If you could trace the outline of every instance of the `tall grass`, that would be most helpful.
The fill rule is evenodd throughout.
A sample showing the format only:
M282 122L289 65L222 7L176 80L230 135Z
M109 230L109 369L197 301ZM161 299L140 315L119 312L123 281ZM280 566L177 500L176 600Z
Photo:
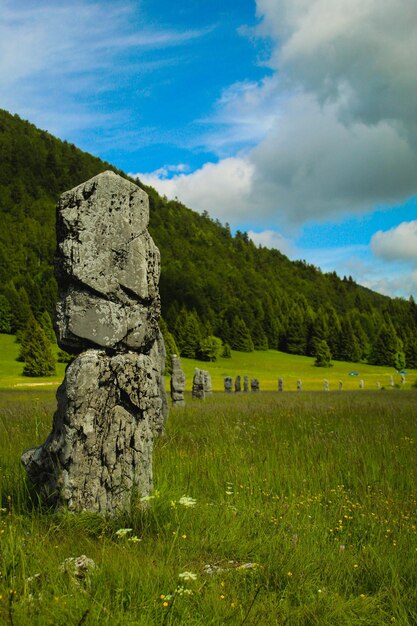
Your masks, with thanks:
M417 392L389 392L217 394L203 402L187 402L185 409L171 410L166 435L157 441L154 452L154 493L147 503L135 502L130 512L116 519L103 519L94 515L43 512L30 498L19 460L22 449L43 441L49 430L55 404L51 392L2 392L0 398L0 486L2 511L0 519L0 624L137 624L145 626L161 624L214 625L224 624L355 625L417 624L417 478L416 455L417 429ZM85 578L75 579L59 568L65 559L85 554L97 564ZM116 531L129 528L124 536Z

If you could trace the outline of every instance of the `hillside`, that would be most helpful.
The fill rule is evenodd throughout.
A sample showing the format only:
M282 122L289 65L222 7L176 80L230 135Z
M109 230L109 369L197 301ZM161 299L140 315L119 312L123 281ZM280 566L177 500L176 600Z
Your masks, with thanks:
M301 261L292 262L278 251L258 247L242 232L232 236L229 227L195 212L178 202L161 198L154 189L141 185L149 193L151 213L150 231L161 251L162 262L161 291L163 316L183 356L198 356L202 339L215 334L235 350L278 349L291 353L312 355L319 341L326 341L334 358L351 361L366 360L380 364L417 367L417 308L414 302L388 298L357 285L350 277L341 279L334 273L324 274L317 268ZM0 109L0 332L13 332L23 328L31 311L38 319L45 309L52 315L57 291L52 267L55 244L55 204L60 193L107 169L119 170L106 163Z

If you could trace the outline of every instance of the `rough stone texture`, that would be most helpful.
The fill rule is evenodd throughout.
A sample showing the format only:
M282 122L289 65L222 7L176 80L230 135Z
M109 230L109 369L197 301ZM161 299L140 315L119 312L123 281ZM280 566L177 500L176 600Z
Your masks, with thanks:
M297 381L297 391L302 391L302 381L303 380L299 379Z
M186 378L181 366L180 358L174 354L172 356L172 369L170 385L172 404L174 406L185 406L185 401L184 397L185 385Z
M192 394L192 399L204 399L206 394L205 393L205 371L197 368L196 367L193 379Z
M327 392L329 391L329 381L326 379L325 378L323 382L324 384L324 391Z
M248 376L244 376L243 390L246 394L249 390L249 380Z
M278 380L278 390L279 392L283 392L284 388L284 381L282 377L281 376Z
M359 388L362 389L364 388L364 381L361 379L359 382Z
M140 188L108 170L61 196L57 208L57 237L58 243L55 264L59 290L59 299L55 324L58 342L61 348L74 353L93 347L145 351L149 350L158 334L158 321L160 314L160 300L158 290L160 267L160 254L147 230L149 212L147 195Z
M230 393L232 392L233 382L232 377L225 377L224 380L224 388L225 392Z
M159 252L146 229L148 222L148 203L146 194L136 186L111 172L106 172L62 195L57 207L57 237L56 274L60 292L55 325L59 346L78 355L66 371L65 378L57 393L58 408L54 416L52 431L43 445L26 451L21 458L31 480L48 503L74 511L85 510L109 514L128 509L133 494L148 495L152 486L152 453L154 436L163 433L168 407L164 384L165 346L158 326L160 303L158 290L159 270Z
M251 387L251 391L254 392L258 392L260 389L259 380L255 378L254 378L250 380Z
M241 377L242 376L238 375L235 380L235 392L239 393L240 391L241 393Z
M210 373L207 371L203 371L204 381L204 387L205 395L208 396L212 395L212 382Z

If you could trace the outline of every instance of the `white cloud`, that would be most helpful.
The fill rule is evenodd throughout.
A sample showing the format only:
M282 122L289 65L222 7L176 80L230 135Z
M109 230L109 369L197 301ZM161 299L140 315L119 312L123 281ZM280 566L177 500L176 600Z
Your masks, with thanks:
M155 187L177 196L192 207L204 208L214 215L237 225L242 220L262 228L270 227L282 229L311 220L338 219L348 214L370 212L377 206L395 206L417 194L417 84L415 78L417 3L413 0L402 0L400 9L396 0L257 0L258 14L262 21L258 33L272 38L271 66L273 75L259 82L245 81L232 85L222 93L210 122L215 128L196 139L196 143L216 152L220 161L190 174L187 181L177 177L162 187L155 177ZM240 170L247 173L244 185L238 183L234 195L229 174L231 153Z
M272 230L268 230L257 232L249 230L247 234L254 243L270 249L273 248L278 250L287 256L294 256L295 252L295 247L293 242L285 237L280 233Z
M252 188L253 166L248 162L239 158L229 158L217 163L207 163L200 169L188 175L184 174L176 175L169 179L160 176L159 172L147 174L140 173L136 175L146 184L153 186L161 193L171 198L177 197L186 204L196 210L201 212L207 210L212 216L228 222L229 217L233 217L233 224L242 219L249 213L251 208L247 206ZM257 210L252 206L252 211Z
M402 261L417 261L417 220L415 221L403 222L394 228L387 231L379 231L374 234L371 241L371 246L375 255L387 261L399 260Z

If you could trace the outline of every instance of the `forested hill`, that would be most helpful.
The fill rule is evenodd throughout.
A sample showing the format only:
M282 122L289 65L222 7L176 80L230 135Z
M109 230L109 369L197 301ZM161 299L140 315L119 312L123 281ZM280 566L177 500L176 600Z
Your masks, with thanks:
M180 203L161 198L154 189L142 185L150 197L150 231L161 252L162 272L160 285L163 316L183 356L198 356L207 337L217 337L235 349L244 350L273 348L299 354L314 354L319 344L327 343L334 358L356 361L363 359L382 364L404 366L404 355L408 367L417 367L417 307L413 300L391 299L355 284L350 277L341 279L334 273L324 274L317 268L300 261L292 262L278 251L258 247L242 232L232 236L228 227L190 210ZM22 330L32 312L38 320L45 310L53 314L56 289L52 266L55 247L55 204L60 194L108 168L124 175L112 166L0 109L0 332Z

